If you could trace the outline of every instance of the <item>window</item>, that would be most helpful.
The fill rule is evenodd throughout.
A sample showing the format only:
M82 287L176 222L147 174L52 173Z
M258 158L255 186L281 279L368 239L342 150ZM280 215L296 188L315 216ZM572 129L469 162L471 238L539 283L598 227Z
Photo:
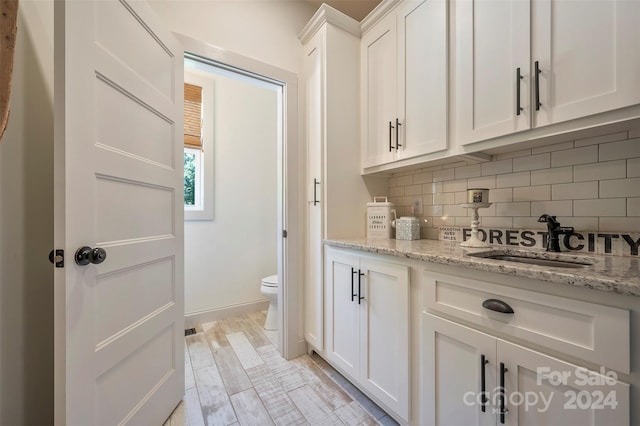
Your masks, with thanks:
M213 83L212 78L208 78L185 67L184 100L184 200L185 220L213 220ZM187 60L184 65L188 65Z

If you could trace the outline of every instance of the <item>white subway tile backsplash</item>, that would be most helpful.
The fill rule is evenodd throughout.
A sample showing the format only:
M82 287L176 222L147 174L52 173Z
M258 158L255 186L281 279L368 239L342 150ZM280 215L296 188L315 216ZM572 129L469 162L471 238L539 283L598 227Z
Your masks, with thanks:
M453 193L447 193L441 192L443 193L437 193L433 194L433 203L434 205L443 204L455 204L455 194Z
M513 219L510 217L492 217L480 216L480 222L481 222L480 226L486 228L513 228Z
M552 145L543 146L535 148L532 149L532 154L537 154L547 152L551 152L570 149L574 147L574 145L573 141L568 141L570 142L565 142Z
M531 216L531 202L513 202L509 203L496 203L496 215L500 217L503 216Z
M496 179L496 184L497 188L527 186L531 185L531 173L527 171L528 172L523 172L506 174L498 175Z
M542 201L551 199L551 185L538 185L540 186L535 186L519 187L513 188L513 201Z
M503 189L493 189L489 191L489 201L494 203L499 202L509 202L513 201L513 188L505 188Z
M531 216L538 217L545 213L554 216L573 216L573 201L569 200L563 200L561 201L537 201L531 202Z
M613 199L578 200L573 200L574 206L573 216L612 216L610 217L619 216L626 216L626 198L615 198Z
M593 137L575 140L574 145L576 148L586 146L621 140L627 139L628 135L627 131Z
M627 231L634 232L638 232L640 229L640 217L599 217L599 231L612 232Z
M443 191L445 192L467 191L467 181L466 179L462 179L460 180L455 180L447 181L443 182Z
M481 176L481 168L480 164L471 165L462 167L455 168L455 179L462 179L476 177Z
M572 183L562 184L555 184L551 186L552 196L552 200L563 200L586 199L591 199L598 198L598 181L593 181L591 182Z
M640 198L628 198L627 201L627 216L635 216L640 217Z
M551 167L559 167L571 165L593 163L598 162L598 146L588 146L584 147L553 152L551 154Z
M468 188L484 188L491 189L496 188L496 176L487 176L483 177L476 177L468 179Z
M640 158L636 158L632 159L628 159L627 162L627 177L631 178L632 177L640 177Z
M482 176L502 174L503 173L511 173L512 169L513 159L506 159L504 160L487 162L485 163L481 163Z
M422 186L421 184L417 184L415 185L409 185L405 187L405 195L421 195L423 194L422 190Z
M537 170L531 171L531 185L536 185L572 182L573 178L573 169L572 165L567 167L554 168L542 170Z
M616 161L608 161L584 165L578 165L574 166L574 182L613 179L626 177L626 160L618 160Z
M422 197L424 212L416 214L422 219L428 219L429 223L421 223L422 238L438 238L438 227L444 225L470 227L472 210L459 206L466 202L466 189L471 188L489 188L490 207L480 209L481 227L532 229L544 230L547 225L537 222L538 217L545 213L557 216L563 225L572 226L579 231L628 232L640 232L640 128L636 127L614 133L597 136L598 129L589 132L591 137L566 142L568 135L553 137L555 145L508 152L493 156L490 162L475 164L455 160L443 165L425 167L392 175L388 182L390 201L395 203L399 215L413 214L411 207L416 197Z
M414 175L413 176L413 184L422 184L431 183L433 178L433 173L431 172L425 172Z
M455 178L455 174L454 169L445 169L441 170L435 171L433 173L433 182L441 182L445 181L452 180Z
M599 157L600 161L614 160L619 159L635 158L640 157L640 138L636 138L627 140L603 144L599 146Z
M628 178L626 179L619 179L600 181L600 190L599 194L600 198L630 197L640 197L640 178Z
M544 153L526 157L513 158L513 170L514 172L531 170L546 169L550 168L551 157L550 153Z

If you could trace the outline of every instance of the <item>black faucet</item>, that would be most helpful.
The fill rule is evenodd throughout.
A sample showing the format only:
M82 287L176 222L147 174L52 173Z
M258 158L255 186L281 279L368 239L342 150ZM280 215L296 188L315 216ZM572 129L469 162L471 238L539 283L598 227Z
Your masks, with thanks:
M543 214L538 218L538 222L547 223L548 234L546 250L556 252L560 252L559 241L558 234L571 234L575 231L573 227L564 227L560 226L560 223L556 220L556 216L551 216L547 214Z

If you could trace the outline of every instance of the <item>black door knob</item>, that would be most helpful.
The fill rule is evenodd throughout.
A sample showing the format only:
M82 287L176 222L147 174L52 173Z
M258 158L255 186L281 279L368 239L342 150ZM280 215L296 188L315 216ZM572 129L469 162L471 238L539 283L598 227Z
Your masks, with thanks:
M77 250L74 257L76 264L82 266L87 265L91 263L95 264L99 264L103 262L106 258L107 254L105 250L99 247L93 248L87 246L83 246Z

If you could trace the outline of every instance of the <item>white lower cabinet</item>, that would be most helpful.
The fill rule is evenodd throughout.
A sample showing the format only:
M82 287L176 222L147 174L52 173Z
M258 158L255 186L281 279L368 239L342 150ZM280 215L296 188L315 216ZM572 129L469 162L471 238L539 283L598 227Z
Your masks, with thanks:
M409 267L367 256L360 256L353 252L327 247L325 270L325 357L357 384L401 419L408 423L410 399L409 388Z
M600 305L576 301L559 297L505 287L503 292L494 284L441 274L428 274L423 291L424 302L420 315L420 378L419 425L628 425L630 420L630 386L619 379L611 364L628 373L629 335L628 311ZM584 352L584 359L591 358L604 367L589 369L578 363L570 363L545 353L545 348L564 349L564 345L557 338L568 329L572 330L573 339L567 334L568 343L575 344L584 335L587 339L585 344L597 350ZM601 341L613 334L598 325L606 321L610 323L620 339L611 352L599 347ZM537 351L504 339L505 335L519 337L522 344L538 340ZM555 318L555 331L546 326L547 317ZM575 351L566 351L566 357L575 359ZM532 341L522 342L523 336L531 337ZM536 337L545 334L546 339Z

